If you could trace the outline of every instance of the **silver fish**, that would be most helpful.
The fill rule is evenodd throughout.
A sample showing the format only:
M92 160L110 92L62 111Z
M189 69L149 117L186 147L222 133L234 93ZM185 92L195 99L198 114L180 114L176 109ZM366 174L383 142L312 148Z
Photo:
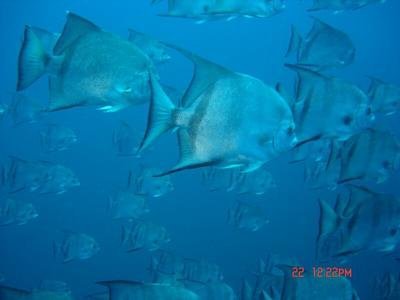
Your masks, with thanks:
M14 199L6 199L0 202L0 226L11 225L23 225L38 217L39 215L36 209L33 204L28 202L18 201Z
M117 155L122 156L135 156L140 142L140 138L138 134L128 123L124 122L120 122L118 126L113 133L113 145L116 151Z
M395 85L390 83L383 82L382 80L375 78L371 78L370 88L368 92L369 96L372 100L372 108L374 112L383 114L388 115L394 114L400 110L400 86Z
M124 190L116 193L110 197L110 208L111 214L113 219L126 219L133 220L137 219L141 217L145 214L149 212L149 210L147 207L147 198L141 195L137 195L129 191Z
M264 225L268 223L268 221L265 216L261 209L261 208L241 202L237 202L228 210L228 223L234 226L235 228L240 229L252 231L254 232L260 230Z
M60 242L56 241L54 243L54 254L55 258L60 257L65 264L74 260L86 260L92 257L97 254L101 250L96 240L92 237L86 234L82 233L78 233L66 232L63 239Z
M66 150L71 147L71 145L77 142L77 136L73 130L67 127L59 125L54 124L50 124L40 133L41 139L41 143L42 147L45 152L51 152L62 151Z

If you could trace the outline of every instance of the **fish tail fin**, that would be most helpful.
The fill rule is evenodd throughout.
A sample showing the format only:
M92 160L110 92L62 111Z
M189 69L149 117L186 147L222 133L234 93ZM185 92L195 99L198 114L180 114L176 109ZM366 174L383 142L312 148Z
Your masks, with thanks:
M40 38L36 35L34 31L30 26L26 26L24 32L24 36L21 48L19 53L18 64L18 71L17 92L25 89L31 85L43 75L44 75L51 60L51 56L45 52L45 48Z
M317 241L319 241L323 235L324 236L333 232L337 229L339 222L339 217L332 207L325 201L320 199L319 201L320 209L319 233L318 236Z
M299 49L302 47L303 39L301 35L295 26L292 25L291 28L291 35L288 48L286 55L286 57L294 53L298 53Z
M141 143L139 147L138 152L139 153L150 145L160 136L164 133L171 129L175 126L173 118L174 112L177 109L168 96L166 95L161 86L156 79L152 76L150 76L150 83L151 95L149 111L148 118L148 122L145 134Z

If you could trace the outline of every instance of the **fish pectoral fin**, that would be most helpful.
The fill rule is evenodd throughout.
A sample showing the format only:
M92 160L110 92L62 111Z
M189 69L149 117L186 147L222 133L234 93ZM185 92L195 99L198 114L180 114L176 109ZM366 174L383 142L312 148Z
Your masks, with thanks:
M55 55L60 55L78 39L86 34L93 32L100 32L102 31L98 26L91 22L73 13L69 12L67 14L67 20L64 26L63 31L56 44L53 50Z
M127 103L118 103L120 104L112 105L108 105L97 108L97 110L107 113L111 113L119 111L129 106Z

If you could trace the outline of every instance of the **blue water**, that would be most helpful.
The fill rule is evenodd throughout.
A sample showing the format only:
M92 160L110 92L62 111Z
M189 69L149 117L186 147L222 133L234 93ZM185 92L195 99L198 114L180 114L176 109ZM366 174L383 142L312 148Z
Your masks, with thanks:
M48 160L63 164L74 170L81 182L81 186L61 195L51 196L23 193L19 197L34 203L39 211L39 218L24 226L0 228L0 273L4 273L8 285L24 288L36 287L43 278L66 281L75 295L81 296L97 290L96 281L112 279L149 280L147 269L152 254L148 252L126 253L120 247L120 222L111 221L107 211L108 195L117 189L125 186L129 170L136 168L141 161L134 158L122 158L115 155L111 144L113 130L122 119L142 131L146 126L147 105L111 114L100 113L92 108L80 108L51 113L36 123L15 127L5 122L0 125L0 159L3 163L11 155L33 160ZM257 200L222 192L210 192L201 184L200 171L181 172L173 176L175 190L164 197L150 200L150 219L165 226L171 234L172 242L166 247L181 255L192 258L204 258L221 266L226 281L238 292L242 277L252 278L258 259L272 253L296 257L307 268L313 267L319 211L317 198L333 196L326 191L311 191L304 185L302 165L288 165L288 156L284 155L268 164L268 168L276 179L278 188L269 191ZM24 25L29 24L55 31L60 31L65 21L65 11L71 11L91 20L106 30L125 37L129 27L147 33L161 40L183 47L233 70L249 74L272 85L283 81L288 88L294 80L294 74L283 66L292 23L305 33L311 25L312 20L306 10L309 1L288 1L286 12L269 19L237 19L229 22L219 21L199 25L190 20L157 17L164 9L163 5L152 6L145 0L94 0L3 0L0 4L0 94L3 102L9 102L15 89L17 70L16 63ZM385 5L372 5L360 10L335 14L324 12L313 14L347 32L355 43L357 50L355 63L337 73L366 89L368 85L368 74L400 85L400 43L398 38L400 1L388 0ZM87 233L95 237L101 247L99 254L88 260L64 264L54 259L51 245L62 229ZM376 276L399 269L392 258L369 252L353 258L346 264L353 269L352 281L361 299L370 299L370 286ZM235 231L226 222L226 211L237 198L257 202L266 212L270 223L258 232ZM40 149L39 132L45 123L59 123L74 129L80 140L70 150L46 155ZM157 142L152 152L143 158L147 164L165 169L173 165L178 157L174 135L166 135ZM161 67L161 76L166 83L184 89L191 76L191 64L179 56L174 56L175 64ZM47 79L42 79L25 93L45 104L47 100ZM399 173L380 186L376 190L398 194ZM383 121L399 134L399 115L394 115Z

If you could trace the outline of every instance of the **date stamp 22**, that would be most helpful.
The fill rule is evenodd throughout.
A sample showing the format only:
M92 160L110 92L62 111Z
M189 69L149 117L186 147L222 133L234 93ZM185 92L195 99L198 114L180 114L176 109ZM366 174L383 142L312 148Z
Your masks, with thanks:
M344 267L335 267L337 266L328 267L314 266L311 271L310 274L315 278L321 278L319 279L328 278L338 278L342 277L351 278L353 274L352 273L352 268ZM305 268L300 266L293 266L291 274L292 278L304 278L305 276Z

